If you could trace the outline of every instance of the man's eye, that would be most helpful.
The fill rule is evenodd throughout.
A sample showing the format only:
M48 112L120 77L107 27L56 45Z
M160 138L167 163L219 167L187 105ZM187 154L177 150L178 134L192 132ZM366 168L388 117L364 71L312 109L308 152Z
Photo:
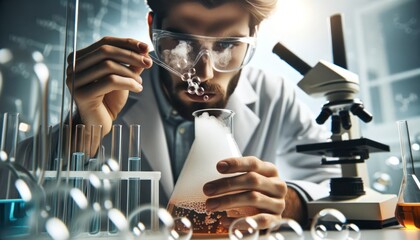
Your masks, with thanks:
M234 47L234 44L230 42L216 42L214 46L214 51L222 51L226 49L230 49Z

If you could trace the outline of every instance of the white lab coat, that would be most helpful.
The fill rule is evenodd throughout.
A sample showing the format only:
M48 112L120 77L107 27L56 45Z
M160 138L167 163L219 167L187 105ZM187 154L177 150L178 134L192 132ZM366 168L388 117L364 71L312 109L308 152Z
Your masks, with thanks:
M321 157L297 153L295 149L296 145L324 141L329 137L325 128L316 124L311 113L296 97L294 85L289 84L283 79L279 77L269 77L261 71L247 67L242 70L241 76L237 87L229 100L227 107L235 112L233 133L237 143L244 156L251 155L273 163L278 167L280 177L287 181L294 182L294 186L298 186L305 191L309 200L323 197L328 194L328 189L317 184L332 177L339 177L340 170L335 166L320 166ZM130 94L128 102L119 116L117 123L122 124L124 129L128 129L129 124L141 124L141 132L143 169L161 171L161 188L163 188L161 199L168 199L174 187L170 159L163 124L154 92L151 85L151 81L158 81L158 67L154 66L149 70L145 70L142 75L144 90L138 94ZM123 133L127 136L123 139L128 139L128 133Z

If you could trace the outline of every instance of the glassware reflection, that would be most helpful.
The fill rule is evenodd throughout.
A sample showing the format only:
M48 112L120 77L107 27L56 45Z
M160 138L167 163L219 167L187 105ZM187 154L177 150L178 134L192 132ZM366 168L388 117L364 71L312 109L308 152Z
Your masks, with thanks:
M349 224L345 224L344 227L348 232L348 240L359 240L361 236L361 233L359 227L355 224L351 223Z
M66 240L70 238L70 234L67 227L60 219L54 217L47 219L45 226L46 231L51 238L55 240Z
M339 211L335 209L328 208L322 210L316 215L314 217L312 221L310 230L311 232L311 236L316 240L344 240L348 238L348 231L343 227L346 223L346 217Z
M134 239L171 239L171 232L174 228L174 220L167 210L163 208L156 207L151 205L143 205L131 212L128 218L129 229Z
M299 223L292 219L282 219L272 225L268 230L266 234L268 240L294 240L303 239L303 230Z
M252 218L250 217L243 217L237 219L233 221L229 228L229 239L232 240L254 240L258 239L259 235L258 226L257 222Z
M77 239L85 237L94 236L100 237L104 235L108 237L108 232L104 231L101 231L101 227L100 223L104 223L111 222L116 229L116 231L114 234L117 239L129 239L128 222L124 215L120 210L113 208L107 209L103 207L98 204L94 204L92 207L85 211L76 218L72 223L71 234L73 239ZM98 231L92 232L92 229L97 229Z
M189 219L185 217L179 217L174 219L174 228L171 230L170 237L171 240L187 240L191 239L193 232L192 225Z

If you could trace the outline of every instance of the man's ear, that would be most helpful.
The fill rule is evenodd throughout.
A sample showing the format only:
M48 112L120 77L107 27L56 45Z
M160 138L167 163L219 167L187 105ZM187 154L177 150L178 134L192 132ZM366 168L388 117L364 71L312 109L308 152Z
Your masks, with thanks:
M259 25L255 25L251 32L250 36L255 36L259 29Z
M147 21L149 29L149 36L151 40L152 38L152 33L153 21L154 13L151 11L150 11L147 16Z

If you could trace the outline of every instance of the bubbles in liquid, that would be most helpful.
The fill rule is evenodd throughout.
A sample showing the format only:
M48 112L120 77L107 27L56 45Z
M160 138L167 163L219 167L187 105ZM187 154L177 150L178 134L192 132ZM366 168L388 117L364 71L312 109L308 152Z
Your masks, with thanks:
M188 206L186 207L182 207L177 203L176 205L170 202L168 206L168 210L175 219L181 217L187 218L191 221L192 225L192 231L197 235L204 234L217 234L228 235L228 228L218 222L223 218L227 218L227 212L217 212L207 213L205 209L204 202L190 202L187 204L180 204L183 206Z
M174 228L171 230L170 234L173 240L174 239L183 240L187 240L191 239L193 233L191 221L188 218L184 217L179 217L174 219Z

